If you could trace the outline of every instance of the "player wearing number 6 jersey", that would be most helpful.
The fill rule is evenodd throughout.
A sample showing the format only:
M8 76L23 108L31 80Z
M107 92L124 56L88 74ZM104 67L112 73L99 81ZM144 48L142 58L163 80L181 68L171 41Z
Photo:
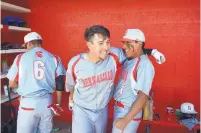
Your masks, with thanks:
M63 77L65 73L63 66L59 57L55 56L42 48L42 39L40 35L36 32L32 32L27 34L24 38L25 43L24 46L26 46L28 51L24 53L17 56L14 61L6 77L9 79L9 88L17 88L17 93L21 96L19 109L18 113L17 124L17 133L36 133L34 132L43 133L50 133L52 129L52 122L54 113L58 115L62 109L58 106L52 103L52 95L56 87L57 95L57 103L60 104L62 91L64 90L64 82Z

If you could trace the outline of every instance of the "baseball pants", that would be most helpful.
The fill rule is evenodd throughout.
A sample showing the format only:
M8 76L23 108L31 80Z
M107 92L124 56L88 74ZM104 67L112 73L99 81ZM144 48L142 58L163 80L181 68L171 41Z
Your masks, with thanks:
M52 104L52 96L51 94L47 94L47 95L40 97L36 97L32 98L22 97L20 101L19 112L18 110L17 127L17 133L50 133L52 129L53 115L53 113L51 109L47 108L48 105Z
M72 125L72 133L106 133L107 122L108 114L108 107L105 107L105 108L95 112L84 108L78 105L74 104L73 108Z
M116 127L115 124L115 120L118 118L122 118L130 111L131 107L125 107L127 106L121 107L120 107L116 105L115 104L114 111L114 117L113 126L112 133L136 133L139 125L141 121L142 115L142 111L141 111L135 116L133 120L129 122L129 123L125 128L123 131Z

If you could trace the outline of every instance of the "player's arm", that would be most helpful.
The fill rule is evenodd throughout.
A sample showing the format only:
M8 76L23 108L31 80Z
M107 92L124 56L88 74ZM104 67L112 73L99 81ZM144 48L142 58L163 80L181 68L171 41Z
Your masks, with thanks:
M57 100L57 104L61 105L62 95L65 87L63 86L65 86L64 79L64 75L61 75L57 77L56 80L56 90Z
M73 100L74 90L74 89L73 87L70 91L69 98L69 100Z
M148 95L151 88L152 83L154 75L154 69L151 63L142 62L141 64L141 61L138 68L137 77L137 81L136 86L131 86L132 89L135 94L138 94L138 98L136 100L132 105L131 110L125 115L126 116L120 119L117 119L115 125L122 130L126 127L129 122L132 121L135 116L140 112L147 101L148 99Z
M58 76L55 78L56 90L56 98L57 98L56 102L57 102L56 104L52 104L47 107L53 110L51 111L53 111L55 115L60 115L60 112L64 111L63 110L60 106L61 104L63 92L65 87L64 88L65 82L64 84L65 71L61 61L59 57L55 57L55 61L57 66L55 74Z
M147 95L141 91L138 92L138 97L136 101L134 102L132 107L128 114L125 116L125 118L128 122L128 123L140 112L147 101L148 99L148 95Z
M73 99L74 92L75 88L74 89L75 85L75 77L74 77L75 75L73 74L74 72L73 64L76 62L77 58L73 57L75 58L73 58L69 61L67 70L66 75L66 91L69 92L70 92L69 97L69 103L68 107L69 105L69 110L72 110L74 104Z
M77 58L73 57L75 58L72 58L69 62L67 66L66 79L66 84L65 82L66 86L66 91L71 93L71 90L74 89L75 85L75 80L73 74L74 74L73 69L73 65L75 62Z
M165 56L160 52L156 49L148 49L144 48L143 50L144 54L151 55L155 58L158 64L161 64L165 62Z
M126 120L130 122L142 109L146 102L147 102L148 98L149 92L151 89L152 83L154 76L154 69L151 63L143 62L139 64L137 75L137 81L134 92L135 91L136 91L138 95L138 97L134 103L133 104L131 109L127 115L125 117Z
M18 69L17 62L18 58L20 58L19 54L18 56L15 57L17 58L15 58L13 63L9 70L7 75L6 76L9 80L9 88L14 88L12 89L17 88L18 88Z
M9 80L9 88L13 89L18 88L18 82Z
M156 49L148 49L144 48L143 50L144 54L151 55L155 58L158 64L161 64L165 62L165 56L160 52ZM110 48L110 52L118 56L119 62L121 63L125 61L126 57L124 50L122 48L112 47Z
M63 92L65 88L65 83L64 81L66 80L64 80L66 73L60 58L58 56L57 58L57 63L56 74L57 76L55 80L56 84L56 88L57 100L57 104L61 105L59 104L61 104L62 96Z
M121 65L126 59L127 58L125 53L123 49L121 48L115 47L111 47L110 49L110 53L111 53L117 56L118 57L118 61Z

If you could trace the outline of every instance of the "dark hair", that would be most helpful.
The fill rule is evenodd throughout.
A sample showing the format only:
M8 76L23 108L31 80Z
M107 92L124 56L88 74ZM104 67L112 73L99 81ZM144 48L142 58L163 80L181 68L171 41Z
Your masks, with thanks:
M142 42L142 48L144 51L145 43L145 42ZM136 41L135 39L135 43L138 43L140 41Z
M144 51L145 47L145 42L142 42L142 48Z
M89 42L90 40L91 42L91 38L95 35L93 34L99 34L103 36L105 38L106 37L110 38L110 33L108 29L103 26L99 25L95 25L89 28L86 28L84 35L85 40Z
M30 42L34 45L42 45L42 40L33 40L31 41Z

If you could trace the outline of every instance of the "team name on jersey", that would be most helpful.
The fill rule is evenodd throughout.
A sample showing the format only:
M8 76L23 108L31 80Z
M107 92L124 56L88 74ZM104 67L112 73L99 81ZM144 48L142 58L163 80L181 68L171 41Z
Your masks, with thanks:
M113 72L114 71L110 70L109 71L102 73L98 75L93 76L88 78L82 79L82 80L84 87L93 86L91 85L96 85L98 83L102 83L100 82L106 81L113 80Z

